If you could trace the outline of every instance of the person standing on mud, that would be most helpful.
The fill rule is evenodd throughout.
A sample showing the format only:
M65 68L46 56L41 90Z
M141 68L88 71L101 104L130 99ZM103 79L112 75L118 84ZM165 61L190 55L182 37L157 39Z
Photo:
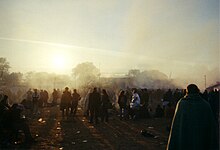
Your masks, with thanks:
M36 115L40 113L39 110L39 101L40 95L38 93L37 89L34 89L34 93L32 95L33 111L33 115Z
M58 95L58 91L55 89L54 88L52 95L53 98L52 103L53 105L57 105L57 101L59 96Z
M139 117L140 103L140 98L138 92L137 94L137 89L133 89L133 93L132 98L130 105L130 109L128 110L131 112L129 112L131 119L137 119L135 118Z
M44 100L44 94L43 90L40 90L39 97L39 103L38 104L41 109L43 106L43 100L44 102L43 98Z
M123 117L124 119L127 115L127 98L125 94L125 92L126 91L122 90L119 95L118 99L118 103L120 108L120 121Z
M104 122L104 121L108 122L108 116L109 118L108 109L110 102L109 97L105 89L102 90L101 101L101 121Z
M210 105L199 95L199 90L198 88L195 84L191 84L187 86L187 93L177 104L175 114L173 118L173 120L171 129L168 141L167 150L218 150L218 141L215 129L216 129L216 125L215 124L214 119Z
M48 103L49 95L46 89L45 91L44 89L43 94L43 107L47 107Z
M89 105L90 117L90 121L88 122L93 123L93 119L95 119L95 123L97 124L98 122L98 118L100 106L101 100L100 102L101 95L100 97L100 93L98 93L97 88L94 88L93 92L90 94L89 99Z
M62 116L64 119L65 115L65 113L67 118L69 114L69 110L71 103L71 98L72 100L71 93L67 90L70 88L66 87L64 92L63 93L61 97L60 109L62 112Z
M75 117L76 114L78 103L81 98L79 94L78 94L76 89L74 89L74 91L72 95L71 108L71 115L72 113Z

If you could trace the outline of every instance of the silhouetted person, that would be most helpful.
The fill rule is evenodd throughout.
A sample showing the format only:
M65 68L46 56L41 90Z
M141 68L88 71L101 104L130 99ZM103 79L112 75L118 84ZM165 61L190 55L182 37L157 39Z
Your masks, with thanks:
M97 88L94 88L93 92L89 95L89 103L90 119L90 123L93 123L94 119L96 124L97 122L98 124L98 118L100 106L101 101L100 100L101 97L97 90Z
M202 98L207 101L208 101L208 95L209 97L208 93L208 92L209 91L205 90L202 95Z
M140 115L140 116L144 118L149 117L148 107L149 99L149 94L147 89L145 88L146 89L142 89L141 92L142 93L141 100Z
M0 121L1 129L8 131L9 134L7 135L0 135L2 136L6 136L3 138L6 138L8 140L12 140L13 137L17 134L19 130L23 131L25 136L25 142L29 143L34 141L34 140L31 135L29 127L24 118L21 117L21 113L24 109L24 106L21 104L13 104L12 107L8 104L8 97L9 96L5 95L4 96L0 103Z
M34 93L32 95L33 111L33 113L34 115L39 114L39 100L40 96L37 91L37 89L34 89Z
M29 89L26 93L26 97L27 101L32 101L32 95L33 93L31 89Z
M158 104L155 112L155 116L156 118L160 118L164 116L164 111L160 105Z
M24 109L24 106L21 104L13 104L12 107L11 107L8 115L7 124L8 129L9 129L13 130L11 131L16 134L19 130L23 131L25 136L25 141L26 143L30 143L34 142L34 139L31 134L28 124L26 122L25 118L22 118L21 113Z
M171 129L168 142L167 149L168 150L214 150L218 148L216 147L215 146L215 125L214 120L210 106L205 100L200 97L198 88L195 84L191 84L187 86L187 95L178 102L176 109L175 115L174 115Z
M67 118L69 114L69 109L71 106L71 98L72 100L71 93L67 90L70 88L66 87L64 92L63 93L61 98L60 109L62 112L62 116L64 119L65 113Z
M44 89L43 94L43 107L47 107L48 103L49 95L46 89L45 91Z
M208 100L209 98L209 103L213 112L214 118L215 116L216 121L218 121L219 117L219 104L220 96L220 92L216 90L211 90L213 91L210 91L209 96Z
M173 103L176 105L178 101L179 99L180 101L181 96L182 96L178 88L174 91L173 96Z
M3 95L2 98L2 100L0 102L0 124L2 124L2 122L6 116L6 114L10 108L10 106L8 102L8 96L7 95Z
M42 108L44 103L44 91L42 90L40 90L39 96L39 100L38 104L40 108Z
M76 89L74 89L74 91L72 95L71 108L71 114L75 115L77 111L78 103L81 98L79 94L78 94Z
M53 97L52 103L53 105L57 105L57 101L59 96L58 93L59 92L55 89L54 88L52 95L52 99Z
M119 109L120 113L119 111L120 115L120 119L125 118L127 115L127 98L125 94L125 91L122 90L119 95L118 100L118 102L120 110Z
M164 94L163 99L163 109L165 110L167 105L171 102L172 102L173 98L172 96L172 92L171 89L167 89L169 90Z
M110 103L109 97L105 89L102 90L101 101L101 121L103 122L104 121L108 122L109 115L108 112L109 103Z

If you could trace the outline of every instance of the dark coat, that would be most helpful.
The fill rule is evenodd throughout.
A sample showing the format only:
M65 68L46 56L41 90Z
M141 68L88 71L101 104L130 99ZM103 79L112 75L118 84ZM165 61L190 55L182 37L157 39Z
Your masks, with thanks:
M215 149L214 146L215 124L213 115L209 104L197 94L192 94L186 96L179 101L177 105L175 115L174 115L171 129L168 142L167 149L168 150L211 150Z
M60 108L61 110L66 108L70 107L71 103L71 98L72 100L71 93L68 91L64 91L61 98Z
M73 106L77 106L79 101L81 98L79 94L77 93L73 93L72 96L72 104Z
M103 94L101 97L101 104L102 108L107 109L108 109L109 105L110 102L109 97L107 94Z
M94 92L90 94L89 99L89 106L90 110L92 108L97 108L98 109L100 107L101 103L101 97L99 93L98 92Z
M120 108L126 108L127 101L127 97L124 95L120 95L118 99L118 103Z

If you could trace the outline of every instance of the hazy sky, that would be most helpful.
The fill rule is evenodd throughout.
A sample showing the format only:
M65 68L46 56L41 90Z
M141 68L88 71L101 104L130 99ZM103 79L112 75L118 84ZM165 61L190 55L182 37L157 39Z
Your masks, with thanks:
M11 71L19 71L26 72L31 70L40 71L46 71L58 73L70 73L72 68L79 63L87 61L91 61L104 72L127 72L128 69L157 69L169 76L172 72L172 77L185 79L185 82L203 82L205 74L209 85L219 79L219 61L220 57L219 52L219 0L110 0L36 0L32 1L28 0L0 0L0 57L6 57L12 66Z

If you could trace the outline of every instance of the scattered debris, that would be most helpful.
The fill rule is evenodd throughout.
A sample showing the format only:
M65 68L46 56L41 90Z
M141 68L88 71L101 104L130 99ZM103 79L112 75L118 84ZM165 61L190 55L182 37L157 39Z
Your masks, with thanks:
M94 128L94 126L90 126L87 128L92 129Z
M149 126L148 129L154 129L154 127Z
M141 135L143 135L145 137L155 137L153 134L146 130L141 130Z
M83 143L87 143L88 141L87 140L83 140Z
M55 129L60 130L61 130L61 127L58 127Z
M154 136L155 139L159 138L159 136Z
M72 145L75 145L77 143L75 142L71 142Z
M38 122L42 122L43 120L44 119L40 118L39 117Z

